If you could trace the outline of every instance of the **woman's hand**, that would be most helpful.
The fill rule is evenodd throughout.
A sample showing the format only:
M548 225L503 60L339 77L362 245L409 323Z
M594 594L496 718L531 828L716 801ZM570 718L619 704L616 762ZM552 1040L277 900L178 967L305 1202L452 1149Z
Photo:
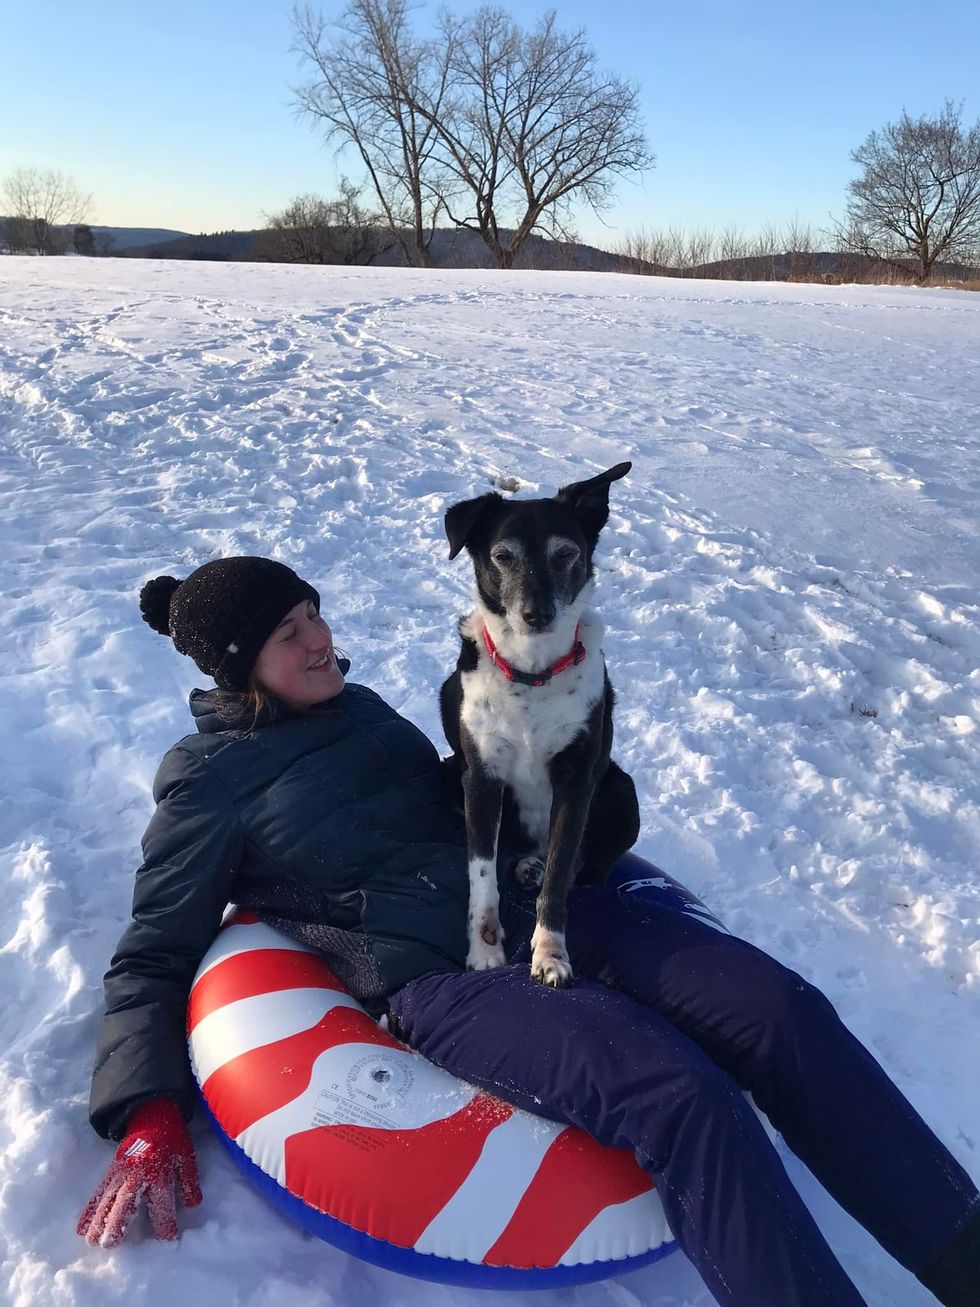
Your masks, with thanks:
M177 1104L167 1098L138 1104L127 1122L127 1131L100 1186L88 1203L77 1225L77 1231L89 1244L110 1248L120 1243L140 1201L146 1201L154 1234L159 1240L177 1239L175 1188L187 1207L197 1206L202 1200L192 1142Z

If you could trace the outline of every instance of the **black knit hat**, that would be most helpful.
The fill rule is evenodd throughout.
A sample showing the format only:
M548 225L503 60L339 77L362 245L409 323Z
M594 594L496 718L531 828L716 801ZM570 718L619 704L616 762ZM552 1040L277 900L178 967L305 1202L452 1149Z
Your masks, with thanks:
M198 568L183 581L165 575L149 581L141 588L139 602L143 619L157 632L171 636L178 651L190 656L202 672L212 676L221 689L245 690L251 670L265 642L288 612L299 602L310 599L319 610L319 593L287 566L272 559L246 556L214 560Z

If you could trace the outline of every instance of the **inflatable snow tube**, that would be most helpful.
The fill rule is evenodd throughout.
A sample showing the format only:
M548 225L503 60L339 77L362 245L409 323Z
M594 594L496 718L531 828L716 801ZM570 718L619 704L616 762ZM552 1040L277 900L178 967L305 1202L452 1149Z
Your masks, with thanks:
M347 991L323 958L239 908L224 924L193 981L188 1012L189 1053L202 1098L220 1138L245 1174L281 1211L324 1240L359 1258L422 1279L483 1288L548 1288L590 1282L650 1264L675 1248L656 1191L630 1151L602 1147L583 1132L521 1112L433 1066L379 1026ZM721 928L698 900L652 865L629 854L617 864L612 880L621 891L702 915Z
M653 864L632 853L626 853L615 863L607 883L626 896L661 907L667 907L694 917L715 929L728 934L727 927L684 885Z

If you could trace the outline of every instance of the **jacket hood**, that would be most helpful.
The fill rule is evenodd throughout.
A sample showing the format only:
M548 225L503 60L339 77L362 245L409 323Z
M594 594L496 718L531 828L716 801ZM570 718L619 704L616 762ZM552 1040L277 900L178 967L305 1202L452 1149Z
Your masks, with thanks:
M293 711L281 700L269 698L256 718L253 708L243 694L216 688L208 690L194 689L189 696L190 709L198 731L202 734L213 734L228 731L245 731L268 726L280 721L295 719L307 715ZM322 712L339 706L347 690L346 686L339 694L311 708L310 713Z
M203 734L212 734L224 731L248 729L252 725L253 711L242 694L215 688L210 690L196 689L191 692L189 700L190 709L198 731ZM270 703L263 710L256 725L270 723L278 717L284 705Z

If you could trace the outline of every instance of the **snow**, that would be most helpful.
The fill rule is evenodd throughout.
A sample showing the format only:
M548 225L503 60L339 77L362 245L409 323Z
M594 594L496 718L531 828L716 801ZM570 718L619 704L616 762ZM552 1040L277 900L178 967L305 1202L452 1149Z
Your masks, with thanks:
M456 659L455 623L472 590L464 557L450 565L440 519L447 504L516 478L522 494L543 494L630 457L634 470L616 486L597 565L608 661L618 696L616 755L636 778L644 818L639 851L688 883L728 924L816 982L973 1176L980 1177L980 731L980 539L976 530L980 485L980 296L957 292L661 280L616 276L5 258L0 293L0 471L4 584L0 671L3 903L0 913L0 1297L17 1307L187 1304L476 1307L487 1294L422 1285L352 1260L286 1224L240 1177L201 1121L194 1124L206 1202L185 1217L178 1247L155 1245L142 1223L114 1253L86 1248L73 1223L112 1155L86 1124L88 1078L101 1006L101 977L126 918L153 773L166 748L191 728L184 697L203 678L140 621L135 595L146 578L233 553L265 553L292 563L315 584L353 670L442 745L435 690ZM793 1178L868 1303L912 1307L932 1301L779 1145ZM681 1256L595 1287L511 1296L516 1307L709 1307L708 1293Z

